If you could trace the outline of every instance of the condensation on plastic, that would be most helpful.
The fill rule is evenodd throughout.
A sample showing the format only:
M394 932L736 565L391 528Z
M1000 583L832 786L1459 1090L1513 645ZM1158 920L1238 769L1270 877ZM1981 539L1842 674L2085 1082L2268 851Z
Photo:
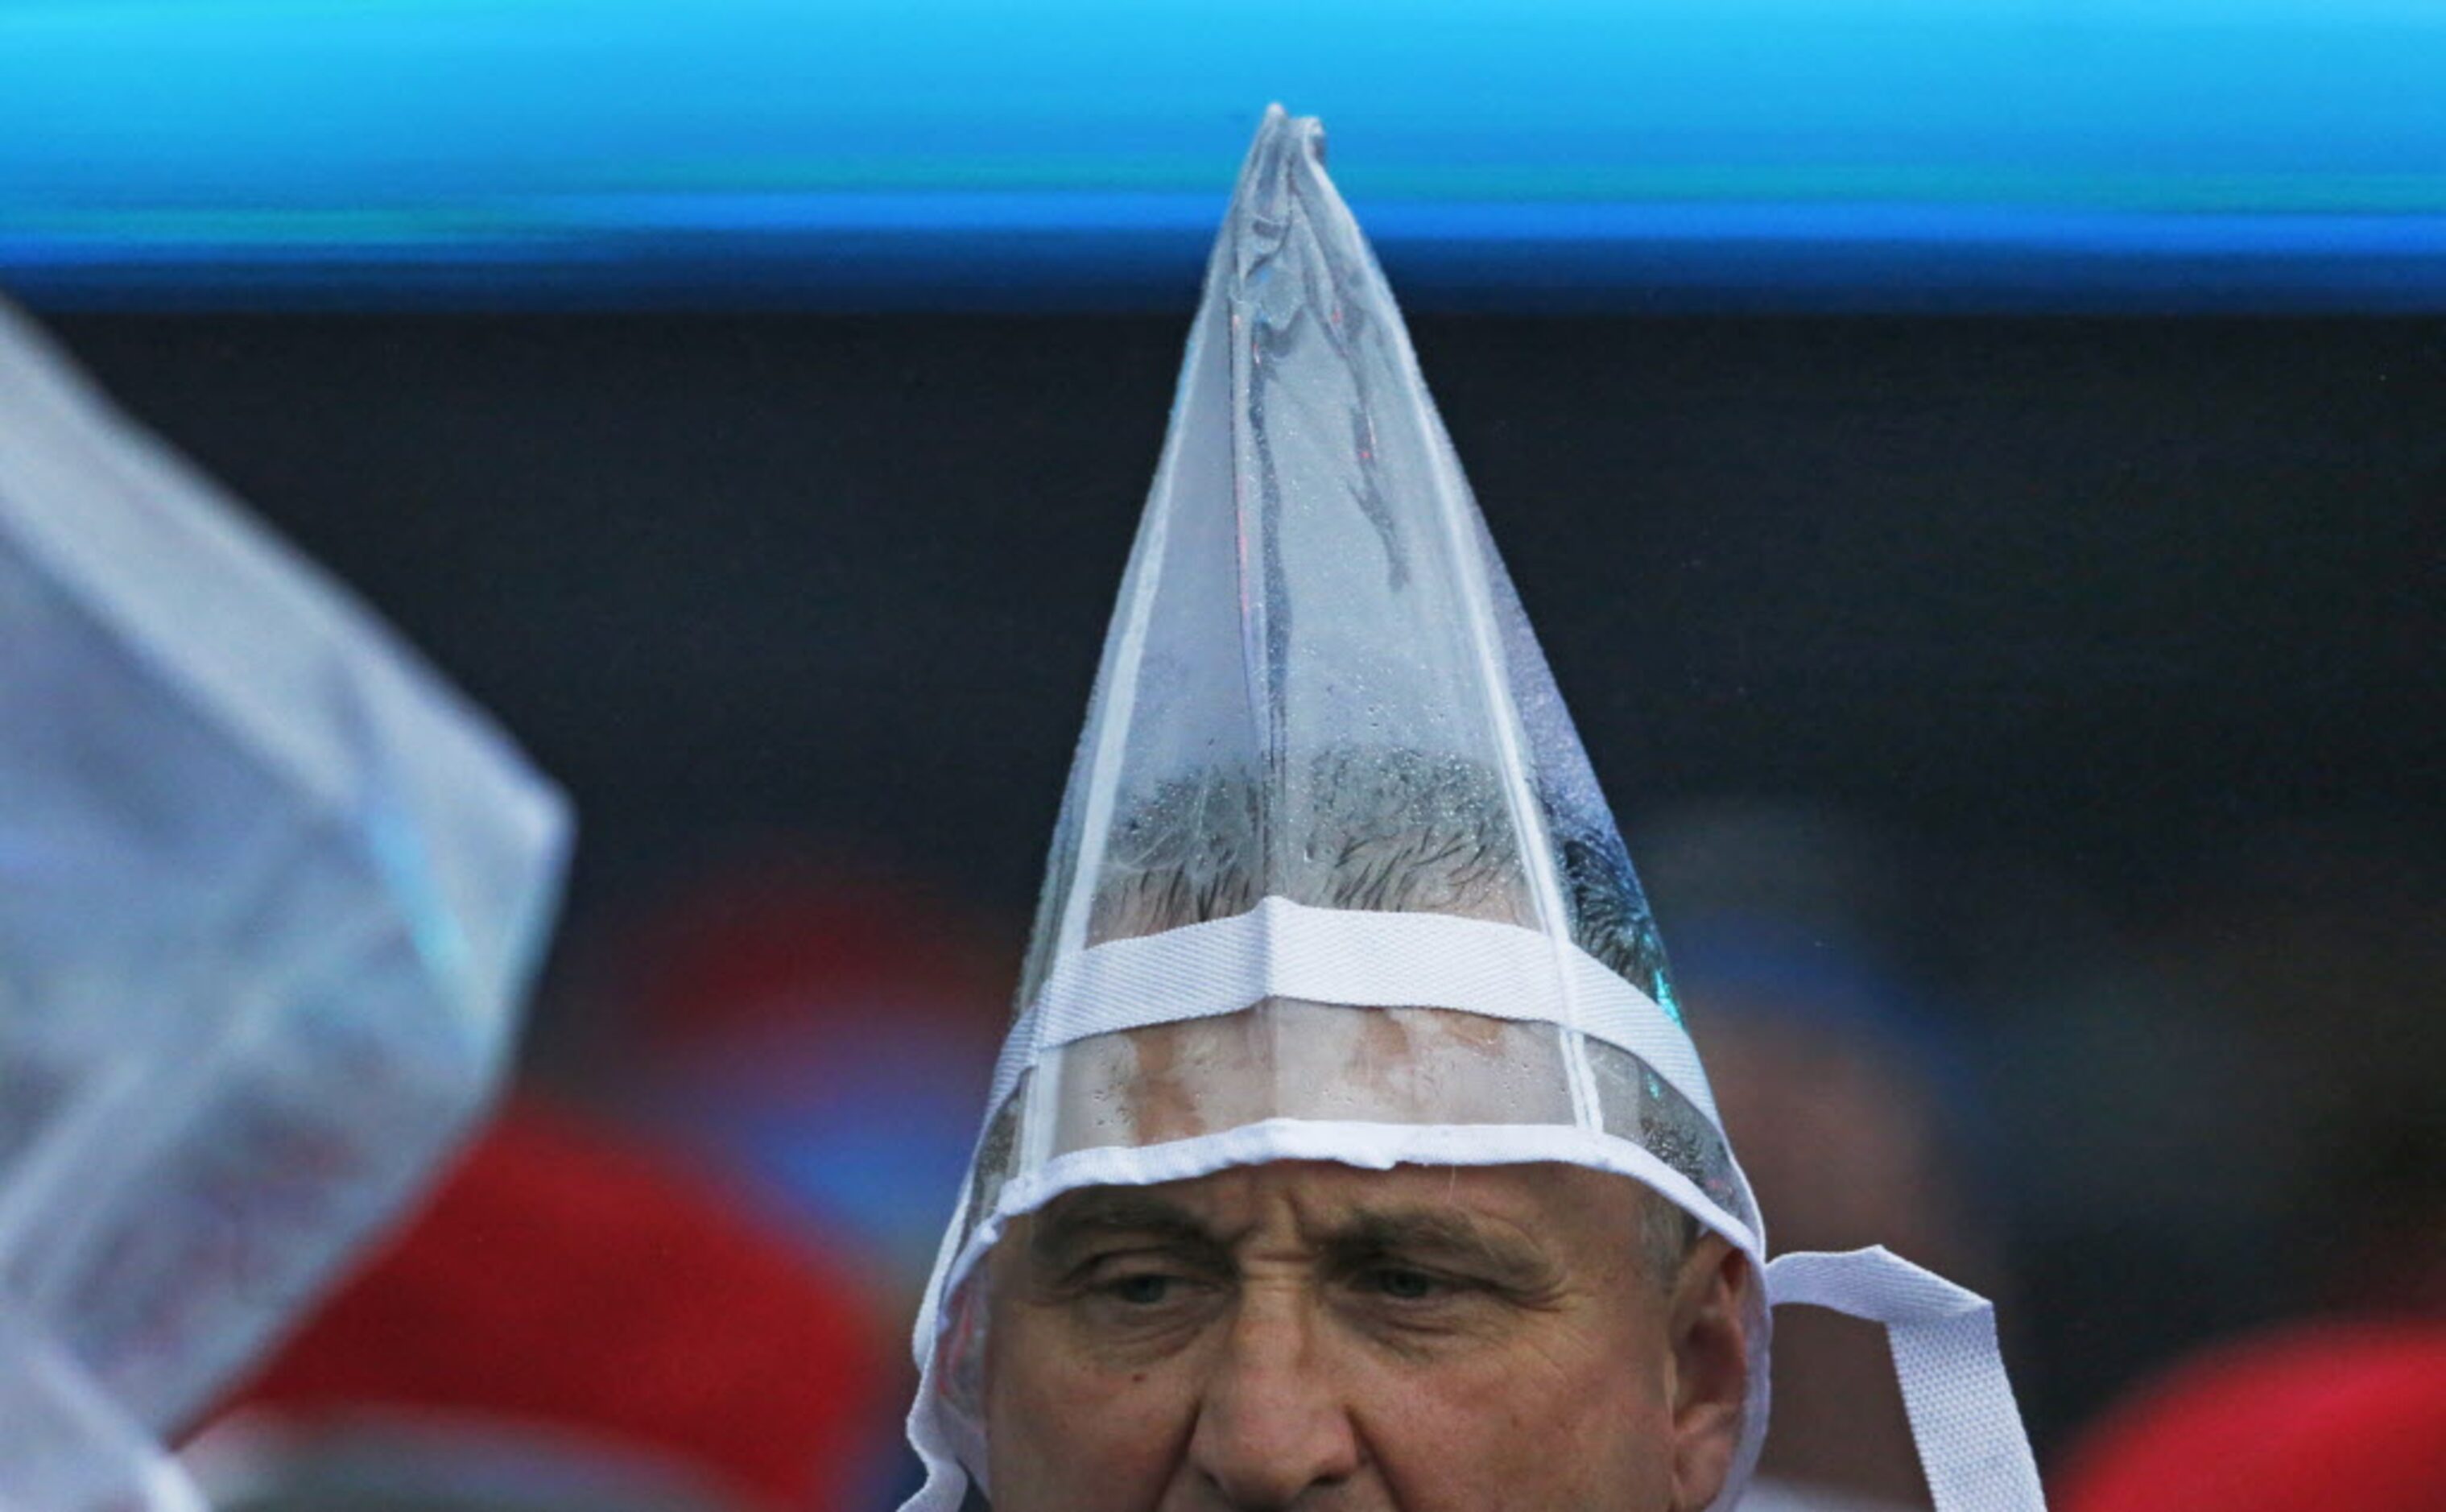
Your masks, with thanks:
M173 1429L271 1340L355 1245L399 1207L482 1106L512 1045L518 1003L552 914L567 842L565 804L497 732L363 609L168 450L117 416L21 318L0 306L0 1292L135 1423L157 1434ZM24 1425L0 1420L0 1462L33 1453Z
M1258 132L1210 266L1167 441L1120 597L1061 819L1020 1001L1033 1002L1058 962L1098 943L1238 914L1269 896L1318 907L1455 914L1515 923L1588 953L1677 1018L1653 922L1621 841L1428 396L1392 297L1356 225L1323 172L1321 128L1274 110ZM1036 1077L1036 1097L1050 1100L1014 1149L1038 1161L1049 1150L1059 1077ZM1565 1043L1575 1122L1591 1123L1592 1069Z
M929 1381L912 1416L913 1439L940 1475L949 1457L983 1478L980 1398L985 1309L966 1278L1004 1221L1083 1171L1131 1181L1314 1145L1359 1163L1496 1148L1648 1174L1764 1263L1757 1218L1689 1052L1681 1090L1628 1048L1588 1033L1573 985L1594 970L1686 1053L1654 925L1627 852L1431 402L1383 276L1324 171L1321 128L1272 110L1258 132L1210 264L1165 445L1117 605L1060 819L1010 1041L959 1217L948 1235L917 1345ZM1387 913L1487 922L1547 943L1523 954L1555 1011L1523 1018L1458 1011L1454 1001L1263 995L1197 1011L1158 1000L1110 1005L1114 1031L1047 1044L1042 1015L1050 994L1104 947L1247 915L1274 899L1345 918ZM950 1507L959 1493L939 1480L911 1506ZM1754 1428L1764 1419L1764 1353L1757 1369Z
M1031 1001L1056 958L1105 938L1218 917L1270 895L1321 906L1477 913L1564 934L1673 1013L1661 946L1622 841L1424 386L1388 286L1324 170L1322 128L1275 110L1259 130L1210 264L1164 449L1120 594L1062 814L1020 1002ZM1438 868L1401 864L1428 841L1463 848ZM1195 845L1205 869L1185 875L1166 846ZM1378 846L1367 855L1331 846L1354 837Z

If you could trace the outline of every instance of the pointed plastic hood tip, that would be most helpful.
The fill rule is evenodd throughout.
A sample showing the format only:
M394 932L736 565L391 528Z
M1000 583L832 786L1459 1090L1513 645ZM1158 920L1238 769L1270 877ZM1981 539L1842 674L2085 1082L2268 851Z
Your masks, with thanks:
M1260 211L1279 208L1282 198L1289 195L1291 174L1302 165L1322 170L1326 152L1326 132L1319 117L1291 117L1280 104L1268 104L1241 171L1239 198L1242 203Z
M1241 300L1252 294L1258 269L1283 251L1302 223L1345 253L1360 238L1356 223L1325 173L1326 131L1318 117L1291 117L1278 104L1268 106L1243 164L1222 231L1229 295Z

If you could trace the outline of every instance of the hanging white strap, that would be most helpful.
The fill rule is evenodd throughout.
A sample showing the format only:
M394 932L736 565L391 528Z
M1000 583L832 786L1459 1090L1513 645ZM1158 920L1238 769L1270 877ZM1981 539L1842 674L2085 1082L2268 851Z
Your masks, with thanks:
M1877 1246L1846 1253L1801 1253L1782 1255L1765 1268L1769 1304L1810 1304L1885 1325L1915 1443L1937 1512L2044 1512L2040 1479L1999 1351L1992 1303Z

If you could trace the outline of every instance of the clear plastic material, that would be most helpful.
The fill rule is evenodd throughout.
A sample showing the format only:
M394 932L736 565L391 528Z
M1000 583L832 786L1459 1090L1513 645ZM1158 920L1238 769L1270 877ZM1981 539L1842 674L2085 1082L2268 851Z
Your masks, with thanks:
M1273 111L1260 130L1211 263L1164 453L1122 590L1060 824L1021 1002L1036 1004L1063 961L1104 943L1232 917L1270 898L1325 909L1439 914L1514 924L1601 963L1678 1025L1655 928L1624 847L1425 389L1393 300L1355 224L1323 173L1321 128ZM1293 1116L1281 1095L1346 1073L1346 1045L1383 1037L1392 1019L1361 1024L1283 1009L1238 1026L1169 1029L1120 1047L1073 1047L1042 1060L1010 1157L1040 1162L1074 1146L1083 1106L1115 1123L1096 1062L1177 1045L1201 1053L1211 1116ZM1654 1077L1610 1053L1604 1092L1576 1023L1487 1029L1480 1064L1501 1086L1445 1076L1385 1115L1402 1122L1479 1123L1558 1095L1550 1121L1590 1127L1610 1122L1600 1099L1624 1109L1616 1132L1658 1128ZM1697 1179L1730 1168L1703 1119L1671 1119L1672 1162ZM1539 1064L1549 1079L1538 1096L1525 1092Z
M1327 907L1470 912L1567 936L1672 1012L1661 947L1629 860L1427 393L1397 309L1363 236L1324 173L1322 127L1271 111L1260 129L1211 261L1166 443L1117 608L1058 831L1021 1002L1031 1000L1056 958L1101 939L1223 916L1268 895ZM1444 872L1406 864L1434 846L1462 847Z
M980 1401L984 1308L964 1282L1006 1219L1081 1183L1161 1181L1251 1161L1319 1157L1358 1164L1569 1160L1645 1180L1764 1263L1758 1219L1672 999L1656 931L1625 848L1433 406L1383 274L1324 171L1321 128L1271 110L1260 129L1211 260L1163 454L1116 609L1058 829L1019 1004L961 1217L948 1237L918 1344L929 1375L911 1427L936 1477L913 1508L956 1505L951 1459L984 1474Z
M184 1470L42 1331L0 1301L0 1512L207 1512L205 1500Z
M484 1102L513 1043L518 1002L552 913L568 836L563 802L487 724L355 603L164 448L119 418L21 318L0 306L0 1300L77 1366L128 1420L157 1434L179 1425L288 1321L348 1252L405 1200Z
M1044 1062L1063 1091L1054 1103L1045 1163L1083 1150L1153 1145L1214 1134L1272 1119L1382 1125L1479 1125L1583 1126L1571 1092L1572 1059L1587 1061L1598 1088L1596 1128L1646 1149L1747 1227L1756 1223L1728 1151L1705 1116L1632 1053L1555 1024L1500 1020L1450 1010L1397 1007L1359 1012L1343 1006L1271 997L1242 1012L1156 1025L1087 1038L1047 1052Z

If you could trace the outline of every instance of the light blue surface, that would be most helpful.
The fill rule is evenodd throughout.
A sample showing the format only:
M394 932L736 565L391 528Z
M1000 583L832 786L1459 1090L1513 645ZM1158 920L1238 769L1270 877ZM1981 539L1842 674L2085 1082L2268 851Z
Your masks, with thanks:
M798 0L163 0L153 2L0 5L0 277L55 301L779 300L827 304L1181 301L1249 130L1268 100L1327 120L1339 178L1398 274L1428 297L1503 302L1653 296L1814 303L2220 303L2446 307L2446 4L2327 3L1773 3L1188 5L1119 0L818 5Z

